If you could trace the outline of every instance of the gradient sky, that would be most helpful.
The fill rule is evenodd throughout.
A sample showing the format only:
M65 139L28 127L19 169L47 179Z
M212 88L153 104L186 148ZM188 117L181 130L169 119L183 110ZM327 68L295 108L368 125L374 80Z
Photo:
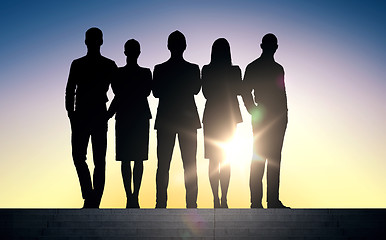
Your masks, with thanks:
M281 174L281 200L287 205L295 208L386 207L386 123L385 93L386 89L386 31L384 25L386 21L386 4L381 1L273 1L267 3L241 1L122 1L1 1L0 6L0 124L0 207L51 207L76 208L82 206L80 188L71 157L70 127L64 106L64 92L71 60L85 55L84 32L93 25L101 28L104 34L103 55L115 60L118 66L124 66L123 44L130 38L136 38L141 44L140 65L153 69L154 65L167 60L170 55L166 47L167 36L177 29L185 34L188 46L184 56L187 60L203 66L209 62L211 45L217 38L224 37L230 42L233 61L244 72L246 65L260 55L260 38L269 31L277 35L280 44L275 59L285 67L289 114L289 121L283 151ZM228 199L229 206L235 208L249 207L249 167L252 137L249 116L240 100L244 123L238 125L236 138L241 145L231 156L232 171ZM107 208L124 207L126 202L120 172L120 164L115 161L114 119L109 122L106 187L101 206ZM145 164L144 176L140 196L141 207L152 208L155 204L156 143L152 118L149 159ZM185 207L184 198L183 173L179 150L176 143L171 169L168 207ZM197 156L199 184L198 207L207 208L213 204L207 172L208 160L203 158L203 143L202 130L198 130L198 155ZM196 98L199 112L202 117L205 101L201 92ZM158 100L151 96L149 100L154 118Z

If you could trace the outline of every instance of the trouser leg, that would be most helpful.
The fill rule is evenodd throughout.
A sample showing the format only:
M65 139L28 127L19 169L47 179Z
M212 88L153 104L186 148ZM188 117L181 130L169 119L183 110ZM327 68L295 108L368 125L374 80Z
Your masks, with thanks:
M197 206L198 185L197 180L196 151L197 153L197 130L194 129L190 131L184 132L179 132L178 134L179 142L181 150L181 155L183 163L186 193L186 208L196 208Z
M264 157L260 154L258 150L259 141L257 134L254 134L253 156L252 158L250 170L250 183L251 203L251 207L261 207L261 203L263 195L263 185L262 181L264 173L265 167L265 163L266 161Z
M91 137L93 153L94 167L93 179L93 183L95 198L95 205L99 206L103 193L105 184L105 175L106 163L105 159L107 146L107 122L103 122L93 130Z
M280 158L275 157L277 158L274 158L268 159L267 164L267 202L275 202L279 201L279 187L280 167Z
M81 189L83 199L90 197L92 193L92 185L91 178L88 166L86 162L87 147L90 135L89 129L85 126L82 126L81 119L75 118L75 115L71 121L72 134L71 138L72 150L72 154L73 160L77 173Z
M166 208L167 202L167 190L169 179L169 172L171 159L174 146L176 133L168 131L162 130L157 130L157 156L158 160L156 178L156 208Z
M256 161L252 160L251 164L250 173L250 184L251 202L251 206L260 206L261 204L262 199L263 195L263 186L262 182L265 166L265 160Z
M271 136L273 139L271 142L271 147L272 149L271 156L268 157L267 166L267 202L275 203L279 201L279 192L280 176L281 154L283 143L285 133L287 124L287 117L285 114L274 126Z

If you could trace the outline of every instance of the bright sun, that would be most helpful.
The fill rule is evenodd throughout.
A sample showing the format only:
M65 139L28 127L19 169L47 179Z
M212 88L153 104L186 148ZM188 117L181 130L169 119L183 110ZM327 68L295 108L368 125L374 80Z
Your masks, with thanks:
M225 150L226 158L226 162L227 162L232 165L237 165L241 164L248 163L251 161L252 151L252 140L251 133L242 131L241 132L239 128L238 130L232 139L227 142L222 144L223 149Z

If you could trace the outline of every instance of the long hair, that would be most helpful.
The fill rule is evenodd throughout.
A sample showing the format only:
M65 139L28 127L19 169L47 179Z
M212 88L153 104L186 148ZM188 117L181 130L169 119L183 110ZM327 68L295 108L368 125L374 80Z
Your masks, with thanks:
M232 65L231 53L230 48L229 42L224 38L219 38L213 43L212 48L211 56L211 60L210 64L219 65Z

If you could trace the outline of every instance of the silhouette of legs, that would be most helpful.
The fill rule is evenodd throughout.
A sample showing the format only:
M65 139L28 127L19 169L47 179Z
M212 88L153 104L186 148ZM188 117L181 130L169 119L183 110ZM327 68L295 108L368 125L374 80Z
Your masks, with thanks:
M220 177L221 195L221 208L228 208L227 201L227 195L230 179L230 164L226 163L225 164L224 158L222 158L222 162L220 162Z
M126 208L132 207L131 206L132 197L131 182L131 169L130 162L128 161L122 161L121 164L121 170L122 178L126 194L127 201Z
M179 132L178 135L179 143L181 150L181 155L183 163L186 193L186 208L197 208L197 197L198 193L197 174L196 158L197 142L197 131L195 130L185 132Z
M265 160L255 160L253 159L251 163L250 174L250 183L251 203L251 208L261 208L263 207L261 202L262 200L263 192L263 187L262 182L265 166Z
M82 127L82 123L78 116L73 116L71 119L72 137L71 135L72 152L72 156L79 180L80 185L83 199L85 199L83 208L88 208L92 207L91 205L92 191L93 193L92 187L92 183L90 174L88 166L86 162L87 147L89 139L90 134L88 129Z
M194 131L184 132L179 132L178 135L179 142L184 169L184 173L186 193L186 208L197 208L197 197L198 193L197 178L196 155L197 143L197 134L195 129ZM158 129L157 132L157 147L158 165L156 179L157 191L156 208L166 208L167 202L167 190L169 178L169 172L171 159L177 133Z
M143 172L143 161L134 161L133 176L134 190L132 193L131 186L131 175L132 177L131 165L129 161L122 161L121 165L121 169L122 177L126 194L127 200L126 208L140 208L138 198L141 184Z
M169 172L171 159L175 141L176 133L161 129L157 129L157 153L158 163L156 177L156 208L166 208L167 200L167 190L169 178Z
M135 161L134 166L133 177L134 189L133 194L134 202L134 206L137 208L139 208L139 202L138 200L139 192L141 185L143 173L143 161Z
M267 160L267 202L269 203L273 203L279 201L279 187L280 167L280 158L272 158Z
M217 153L211 155L216 155L209 159L209 178L212 190L214 201L214 208L218 208L220 207L224 208L228 208L227 201L227 194L229 185L230 177L230 165L225 162L225 156L224 152L219 148ZM221 203L220 205L218 189L219 183L221 188Z
M93 179L94 195L95 207L99 207L103 193L105 184L105 170L106 166L105 162L105 158L107 146L107 123L101 122L93 129L91 133L91 137L93 153L94 166Z
M210 158L209 161L209 179L213 195L214 204L214 208L219 208L220 206L220 202L219 198L218 189L220 177L220 173L219 169L220 161L216 158Z
M262 180L265 167L265 163L267 160L267 198L268 208L284 208L285 206L280 202L279 197L280 169L282 147L287 124L287 117L285 114L280 120L274 122L276 123L270 127L270 129L262 134L258 132L254 132L254 158L251 164L250 180L251 202L251 208L262 208L261 200L263 195L262 190Z
M90 121L86 118L75 115L71 121L72 135L72 152L74 163L77 171L82 193L82 197L85 199L84 208L98 208L103 193L105 180L105 158L107 143L107 123L104 121ZM85 161L86 161L87 148L90 137L92 142L94 167L93 180L93 184L92 184L90 172L88 166ZM97 120L99 118L94 116ZM94 190L92 189L94 184Z

